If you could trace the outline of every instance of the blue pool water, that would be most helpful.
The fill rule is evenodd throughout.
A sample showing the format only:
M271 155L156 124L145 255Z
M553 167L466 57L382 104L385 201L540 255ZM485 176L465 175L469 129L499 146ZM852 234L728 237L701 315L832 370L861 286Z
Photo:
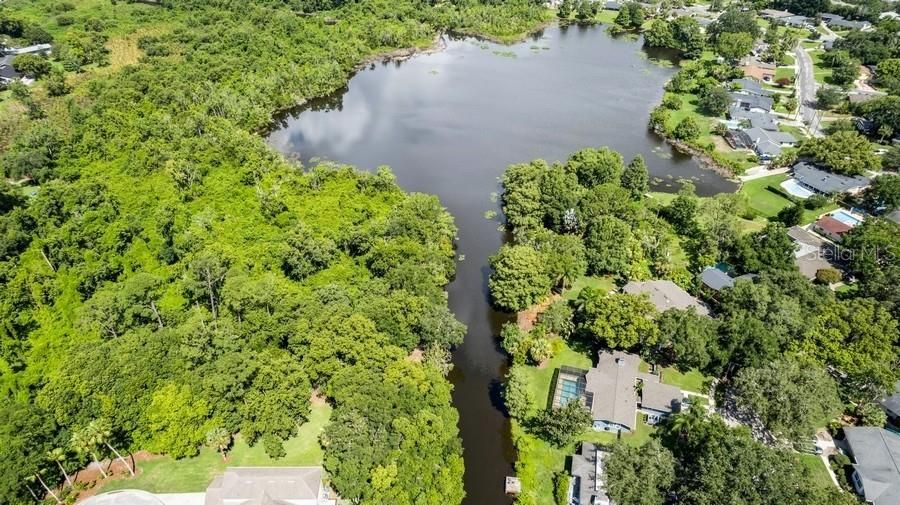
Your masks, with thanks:
M562 379L560 394L560 405L565 405L574 399L579 399L581 392L577 381L569 379Z
M860 224L861 220L845 211L840 210L832 214L832 217L845 224L849 226L856 226Z

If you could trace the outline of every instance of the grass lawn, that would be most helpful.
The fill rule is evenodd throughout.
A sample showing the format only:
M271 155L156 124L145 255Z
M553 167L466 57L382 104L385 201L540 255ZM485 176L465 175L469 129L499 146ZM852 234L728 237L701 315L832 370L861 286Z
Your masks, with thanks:
M567 290L563 293L563 298L567 300L575 300L584 288L589 287L602 290L606 292L612 291L617 289L614 280L612 276L597 277L593 276L583 276L573 282L572 287Z
M822 56L825 52L821 50L816 50L812 51L809 51L814 67L814 77L817 82L821 84L825 84L832 74L832 69L825 67L822 61Z
M778 174L745 182L739 191L747 196L749 206L756 212L767 219L776 216L780 210L793 204L790 200L767 189L769 185L777 186L789 178L789 174ZM819 209L811 210L805 210L801 224L807 224L813 222L819 215L839 208L834 204L829 204Z
M744 182L739 192L747 195L749 206L756 212L765 217L774 217L780 210L793 204L785 198L766 189L770 185L778 186L782 182L790 177L786 174L777 174L770 176L764 177Z
M789 54L786 54L782 56L782 60L781 60L783 65L790 66L795 64L795 60L794 56Z
M671 367L661 369L661 382L665 384L676 386L683 390L704 394L708 391L705 385L711 378L703 375L700 371L696 369L683 373Z
M775 81L778 82L781 78L793 79L795 74L795 69L788 67L777 67L775 75Z
M802 464L810 470L812 481L822 487L833 487L834 484L824 463L819 456L808 454L799 454L799 458Z
M565 471L566 457L574 453L577 443L563 448L555 447L527 432L517 421L513 421L512 434L518 454L516 473L523 485L523 501L527 503L548 504L554 503L553 492L556 473ZM555 370L562 365L585 369L593 366L590 357L585 353L572 349L563 340L556 340L554 344L555 356L540 368L525 366L529 393L535 401L534 412L545 407L551 394L551 384ZM641 445L647 442L657 429L642 422L638 422L635 432L621 436L621 440L626 444ZM615 433L588 431L579 440L600 444L612 444L618 437Z
M139 489L157 493L199 492L204 490L216 475L222 473L227 466L303 466L322 465L323 453L319 443L319 435L327 423L331 413L331 407L327 405L313 405L309 421L302 426L299 434L283 444L287 455L283 458L275 460L267 456L261 444L251 447L239 436L235 441L227 462L223 461L219 453L209 448L202 448L199 455L195 457L176 460L166 456L138 463L138 476L132 479L119 479L111 481L102 486L104 492L119 489Z

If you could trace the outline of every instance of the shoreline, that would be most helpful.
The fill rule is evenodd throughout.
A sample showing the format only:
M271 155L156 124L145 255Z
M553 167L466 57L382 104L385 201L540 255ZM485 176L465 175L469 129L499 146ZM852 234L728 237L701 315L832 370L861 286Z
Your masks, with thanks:
M651 131L665 141L665 143L680 153L691 156L698 164L702 169L714 172L732 182L741 183L739 176L730 169L720 164L707 152L684 141L677 139L666 133L660 131L656 128L651 128Z

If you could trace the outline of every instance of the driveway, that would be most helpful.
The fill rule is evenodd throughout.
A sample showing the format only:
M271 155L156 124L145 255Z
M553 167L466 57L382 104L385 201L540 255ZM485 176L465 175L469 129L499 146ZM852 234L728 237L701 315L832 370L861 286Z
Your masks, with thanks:
M803 122L808 128L812 136L823 136L819 126L820 121L816 118L817 110L815 109L816 93L818 86L814 77L814 69L812 60L809 54L799 43L794 50L796 63L798 69L795 87L797 88L800 113L799 115Z

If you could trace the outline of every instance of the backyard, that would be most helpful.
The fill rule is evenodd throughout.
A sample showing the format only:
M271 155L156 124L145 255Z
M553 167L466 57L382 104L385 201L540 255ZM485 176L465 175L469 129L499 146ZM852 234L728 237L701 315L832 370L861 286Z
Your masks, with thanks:
M313 405L309 420L300 429L299 434L283 443L287 455L283 458L273 459L265 454L262 443L251 447L241 438L237 436L226 462L215 449L203 447L198 456L176 460L164 455L137 464L138 475L134 478L120 478L100 484L104 492L121 489L139 489L151 492L179 493L204 491L216 475L222 473L228 466L310 466L321 465L323 455L319 440L319 436L327 423L331 413L331 407L324 403Z
M775 217L783 209L794 204L785 197L767 189L770 185L776 187L791 177L787 174L777 174L744 182L739 192L746 195L748 203L752 210L761 216L767 218ZM831 203L824 207L813 210L805 209L801 224L807 224L813 222L819 215L839 207Z
M574 453L577 447L577 443L561 448L556 447L527 432L515 419L512 424L512 436L518 452L516 472L523 485L523 500L527 503L550 504L554 503L553 491L555 474L565 471L566 457ZM539 367L519 365L525 367L529 394L534 401L533 413L546 407L549 402L553 378L555 370L562 366L586 369L592 367L592 360L586 353L570 348L561 338L553 341L555 353L553 358ZM579 443L583 441L608 445L620 438L626 444L641 445L647 442L657 429L642 422L638 422L635 432L618 437L615 433L588 431L580 438Z

